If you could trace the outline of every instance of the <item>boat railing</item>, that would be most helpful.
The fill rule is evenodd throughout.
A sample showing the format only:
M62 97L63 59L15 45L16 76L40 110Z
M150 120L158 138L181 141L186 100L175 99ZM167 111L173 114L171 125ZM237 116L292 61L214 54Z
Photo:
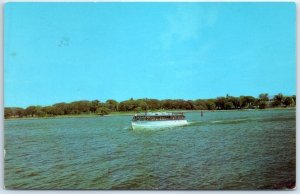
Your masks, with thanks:
M184 113L182 112L170 112L174 115L184 115Z
M152 116L148 115L137 115L132 118L133 121L153 121L170 120L184 120L185 118L186 117L182 114L178 114L174 115L169 114L171 115L150 115Z
M147 112L145 113L138 113L134 115L137 116L171 116L184 115L184 112L153 112L147 113Z

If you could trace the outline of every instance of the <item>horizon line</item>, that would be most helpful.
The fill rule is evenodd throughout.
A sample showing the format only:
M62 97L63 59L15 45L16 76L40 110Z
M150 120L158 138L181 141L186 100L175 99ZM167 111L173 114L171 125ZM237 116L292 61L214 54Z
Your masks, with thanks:
M3 108L26 108L31 106L40 106L44 107L48 106L52 106L56 104L63 103L69 103L81 101L92 101L97 100L101 103L105 103L108 100L114 100L118 102L118 103L129 100L133 99L134 100L153 99L161 101L164 100L183 100L187 101L191 100L192 101L199 100L203 100L216 99L222 97L226 97L227 95L231 97L232 97L251 96L255 98L256 98L261 94L268 94L269 98L271 98L276 95L278 94L282 94L284 96L296 96L296 94L286 95L280 92L276 94L263 93L263 92L256 96L252 95L240 95L238 96L227 94L223 96L212 97L208 98L197 98L193 99L183 98L150 98L152 97L134 98L133 97L123 100L117 100L112 98L108 98L104 100L96 99L89 99L91 100L86 99L67 101L61 101L49 104L39 105L35 104L33 105L33 104L25 106L6 106L5 103L5 99L3 105L4 105Z

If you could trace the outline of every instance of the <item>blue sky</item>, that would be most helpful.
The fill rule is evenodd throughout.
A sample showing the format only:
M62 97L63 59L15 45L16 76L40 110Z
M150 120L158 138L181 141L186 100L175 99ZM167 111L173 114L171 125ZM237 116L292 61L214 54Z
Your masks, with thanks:
M4 24L4 105L24 107L31 105L49 105L59 102L69 102L77 100L100 100L115 99L119 101L126 100L130 98L185 99L213 98L229 94L234 96L247 95L257 96L261 93L292 95L296 93L296 39L295 3L290 3L6 3L5 7Z

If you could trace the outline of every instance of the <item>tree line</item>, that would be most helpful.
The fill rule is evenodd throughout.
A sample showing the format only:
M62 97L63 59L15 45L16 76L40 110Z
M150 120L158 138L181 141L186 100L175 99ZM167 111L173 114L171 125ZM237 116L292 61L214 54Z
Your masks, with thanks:
M211 99L199 99L195 100L171 99L160 100L156 99L131 99L119 102L112 99L102 102L98 100L89 101L85 100L68 103L57 103L50 106L30 106L26 108L12 107L5 107L4 112L4 117L7 118L36 117L48 117L64 115L96 114L102 115L106 115L112 112L118 112L116 111L125 112L131 111L138 112L164 110L221 110L244 109L260 109L282 107L291 107L296 105L296 96L285 96L280 93L271 97L266 93L262 93L256 98L252 96L242 96L236 97L228 95Z

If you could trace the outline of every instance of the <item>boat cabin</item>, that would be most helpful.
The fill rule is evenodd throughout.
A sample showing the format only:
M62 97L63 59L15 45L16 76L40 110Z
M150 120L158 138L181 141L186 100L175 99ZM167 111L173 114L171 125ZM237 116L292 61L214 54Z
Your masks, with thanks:
M175 120L184 120L185 118L185 117L182 111L178 113L148 113L148 114L146 113L142 115L135 115L132 120L133 121L158 121Z

